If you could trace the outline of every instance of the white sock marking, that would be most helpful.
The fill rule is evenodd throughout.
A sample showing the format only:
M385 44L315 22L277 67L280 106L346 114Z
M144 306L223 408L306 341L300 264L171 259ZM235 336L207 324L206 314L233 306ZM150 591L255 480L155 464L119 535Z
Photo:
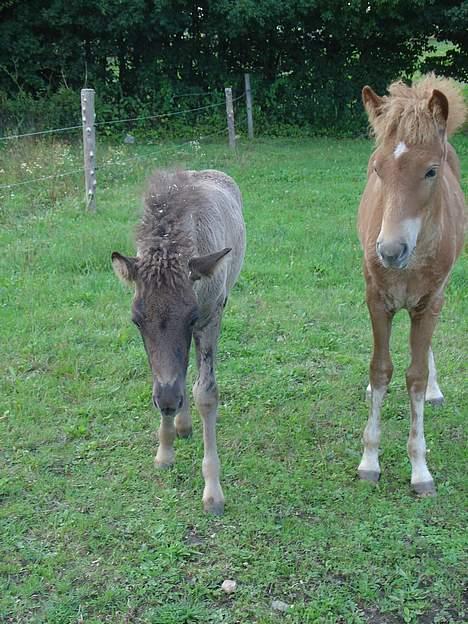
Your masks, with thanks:
M363 455L358 470L381 472L380 471L378 455L381 431L380 422L380 416L382 403L386 392L386 388L382 388L378 389L374 388L371 394L371 403L369 417L363 436L364 446Z

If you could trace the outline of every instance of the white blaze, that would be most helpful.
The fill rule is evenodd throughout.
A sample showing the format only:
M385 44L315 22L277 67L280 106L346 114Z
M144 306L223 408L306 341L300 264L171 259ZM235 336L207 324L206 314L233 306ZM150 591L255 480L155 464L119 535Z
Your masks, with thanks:
M396 147L394 151L394 155L395 159L397 159L403 154L408 151L408 148L404 142L400 142Z
M420 217L404 219L402 223L403 230L406 235L406 239L410 252L413 250L416 245L417 239L421 228L422 220Z

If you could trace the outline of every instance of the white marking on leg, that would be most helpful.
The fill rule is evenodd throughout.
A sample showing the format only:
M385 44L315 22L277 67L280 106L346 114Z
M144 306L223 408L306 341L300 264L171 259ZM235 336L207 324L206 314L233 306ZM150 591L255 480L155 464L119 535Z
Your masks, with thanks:
M203 501L208 511L224 505L224 497L220 482L220 463L217 448L215 431L217 416L216 410L212 410L209 414L203 415L204 443L204 455L202 465L202 473L205 481L205 485L203 495ZM221 507L218 512L222 511Z
M220 463L217 450L216 433L217 409L217 390L213 388L208 392L198 380L194 386L194 394L195 402L203 419L204 455L202 465L202 473L204 478L205 484L203 495L203 501L205 510L217 514L222 513L224 505L224 497L220 482Z
M371 403L368 421L363 435L364 449L362 458L358 469L359 471L374 472L380 473L380 469L378 455L381 432L380 420L381 408L384 397L386 392L386 388L371 388Z
M424 434L424 394L421 392L417 393L410 393L411 409L411 425L407 448L409 457L412 465L412 472L411 483L412 485L432 482L433 480L426 463L426 446Z
M397 159L403 154L409 151L408 148L404 142L400 142L396 147L394 151L394 155L395 159Z
M371 384L369 383L366 389L366 400L369 401L371 400L372 392Z
M428 382L426 390L425 399L427 401L433 401L441 403L444 398L437 381L437 374L436 370L434 357L432 349L430 347L428 357L428 368L429 366Z

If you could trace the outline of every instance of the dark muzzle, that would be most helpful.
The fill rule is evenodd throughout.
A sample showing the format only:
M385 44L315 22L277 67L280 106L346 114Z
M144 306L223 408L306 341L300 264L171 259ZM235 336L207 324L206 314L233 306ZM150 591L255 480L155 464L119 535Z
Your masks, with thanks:
M406 243L398 242L381 243L377 242L376 249L377 253L385 267L402 268L406 266L409 255L409 248Z
M164 416L172 416L179 412L183 404L183 387L177 379L174 383L162 385L160 384L156 384L153 392L153 402L156 408L158 408Z

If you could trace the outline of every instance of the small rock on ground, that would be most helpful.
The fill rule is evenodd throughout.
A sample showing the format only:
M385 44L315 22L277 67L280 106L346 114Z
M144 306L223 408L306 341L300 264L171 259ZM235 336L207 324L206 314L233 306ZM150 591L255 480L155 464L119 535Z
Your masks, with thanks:
M276 611L282 612L286 612L288 610L289 606L288 604L280 600L273 600L271 606L272 609Z
M221 587L224 592L229 594L234 592L236 590L237 584L235 580L225 579L227 580L224 580Z

